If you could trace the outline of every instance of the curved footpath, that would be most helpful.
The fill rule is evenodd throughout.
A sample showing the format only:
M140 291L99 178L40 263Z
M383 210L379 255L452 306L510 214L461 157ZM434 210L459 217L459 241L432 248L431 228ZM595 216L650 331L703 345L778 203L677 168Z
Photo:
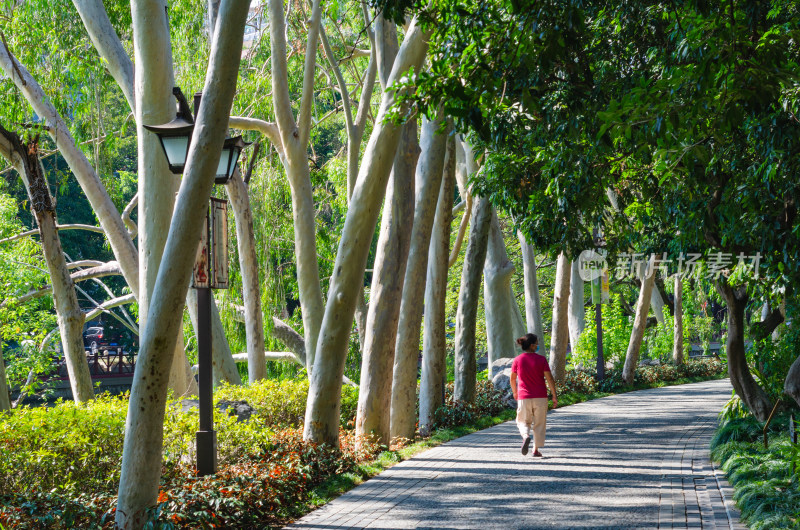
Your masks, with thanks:
M709 528L742 529L724 476L709 463L708 448L719 411L732 394L728 379L638 391L565 407L551 412L548 417L548 436L543 459L520 455L520 436L512 421L443 444L400 463L295 522L287 528L344 528L531 529Z

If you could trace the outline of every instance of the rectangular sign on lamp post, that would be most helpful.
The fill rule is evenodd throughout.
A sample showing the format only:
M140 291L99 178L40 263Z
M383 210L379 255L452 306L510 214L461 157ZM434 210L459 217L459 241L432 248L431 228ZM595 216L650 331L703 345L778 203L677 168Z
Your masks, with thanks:
M196 261L193 269L192 284L193 288L204 288L227 289L229 284L228 249L227 201L221 199L211 198L209 208L197 253Z
M221 199L211 198L211 202L209 212L209 232L211 236L211 268L210 275L212 288L223 289L227 289L229 281L228 268L228 242L227 209L227 201Z
M592 280L591 285L592 302L594 305L608 303L610 299L610 290L609 285L608 270L604 269L600 275Z

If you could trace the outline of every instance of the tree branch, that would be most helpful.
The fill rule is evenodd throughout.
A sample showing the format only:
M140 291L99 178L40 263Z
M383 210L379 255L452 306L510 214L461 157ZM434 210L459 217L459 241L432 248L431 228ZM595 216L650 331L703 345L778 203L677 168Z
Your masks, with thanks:
M40 118L49 126L49 133L83 190L103 229L115 255L120 262L127 282L133 292L138 294L138 252L128 236L120 215L94 169L82 151L78 148L65 123L36 81L16 59L6 46L0 46L0 68L9 76Z
M128 233L131 239L135 238L138 232L138 228L137 224L132 221L131 217L133 209L138 205L139 198L139 194L137 190L137 192L125 208L122 213L122 218L123 222L128 229Z
M102 277L114 275L121 275L121 270L116 260L102 265L87 269L83 269L75 272L70 275L73 282L79 282ZM17 303L25 303L33 299L40 298L49 294L52 292L52 286L48 284L41 288L27 292L16 299ZM5 301L0 305L6 305ZM74 264L69 264L72 266L78 266Z
M458 257L466 232L467 227L469 224L472 207L472 195L468 193L466 200L466 209L461 221L457 237L449 258L448 267L452 267L455 263Z
M761 340L767 338L780 324L784 322L785 318L780 308L771 310L771 311L763 321L754 323L750 327L750 333L754 340Z
M271 141L278 151L280 157L283 159L284 155L283 143L281 139L281 135L278 124L255 118L235 116L230 116L229 127L242 130L252 130L257 131L264 135Z
M362 14L364 19L365 29L368 35L371 45L371 51L370 58L364 78L363 86L355 122L356 133L359 137L363 136L371 101L377 74L377 63L376 56L374 51L376 47L375 42L375 36L366 2L362 2Z
M273 326L273 330L272 335L283 343L301 360L300 364L305 367L306 354L305 341L303 337L287 324L273 316L272 318Z
M126 295L109 300L89 311L85 313L85 318L87 322L112 308L136 302L136 297L132 294L128 294Z
M321 25L321 0L313 0L310 23L308 29L308 37L306 49L303 82L303 88L297 125L299 129L299 141L300 145L304 146L308 143L310 134L311 114L314 92L314 82L316 62L316 53L318 45L318 41Z
M324 53L332 69L337 82L342 99L343 108L345 119L346 128L349 136L354 132L354 125L350 100L350 96L341 70L331 48L324 26L320 24L319 35L322 45Z
M283 8L283 0L269 0L270 36L272 52L271 60L272 66L273 105L275 112L276 120L281 139L280 146L286 145L290 137L298 137L297 125L292 114L288 82L288 68L286 52L287 41Z
M56 225L57 230L84 230L92 232L104 234L104 230L100 227L92 225L78 224L69 224L65 225ZM35 229L20 233L5 239L0 240L0 244L21 239L28 236L39 234L39 229Z
M126 52L108 17L103 4L101 0L73 0L73 3L79 14L94 46L102 58L107 62L109 71L119 86L131 109L135 111L134 88L134 68L130 57Z

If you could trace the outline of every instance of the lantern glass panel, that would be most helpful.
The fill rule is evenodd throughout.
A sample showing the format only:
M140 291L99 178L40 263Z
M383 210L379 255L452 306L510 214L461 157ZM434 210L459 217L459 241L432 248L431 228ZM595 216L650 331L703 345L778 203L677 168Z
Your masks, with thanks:
M229 177L232 177L237 163L241 153L241 148L233 148L232 157L231 163L229 167Z
M219 162L218 167L216 171L216 178L227 178L229 174L228 170L231 156L231 152L232 148L227 147L222 150Z
M181 167L185 166L189 143L189 136L162 136L161 141L170 166Z

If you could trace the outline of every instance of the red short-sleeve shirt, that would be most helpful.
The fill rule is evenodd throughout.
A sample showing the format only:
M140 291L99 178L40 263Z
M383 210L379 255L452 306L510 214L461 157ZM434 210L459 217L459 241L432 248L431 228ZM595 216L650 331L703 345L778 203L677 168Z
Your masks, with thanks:
M515 358L512 364L512 373L517 373L518 399L547 398L547 388L544 373L550 371L549 365L544 356L531 352L524 352Z

